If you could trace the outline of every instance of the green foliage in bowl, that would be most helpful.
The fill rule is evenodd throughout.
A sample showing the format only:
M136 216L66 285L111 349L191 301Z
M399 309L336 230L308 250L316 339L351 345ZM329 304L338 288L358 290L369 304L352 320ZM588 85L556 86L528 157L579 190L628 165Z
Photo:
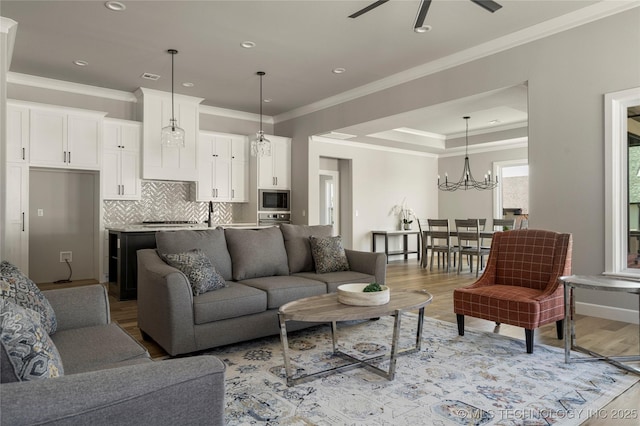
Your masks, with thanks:
M376 292L383 291L383 289L379 284L375 283L372 283L368 285L363 289L363 292Z

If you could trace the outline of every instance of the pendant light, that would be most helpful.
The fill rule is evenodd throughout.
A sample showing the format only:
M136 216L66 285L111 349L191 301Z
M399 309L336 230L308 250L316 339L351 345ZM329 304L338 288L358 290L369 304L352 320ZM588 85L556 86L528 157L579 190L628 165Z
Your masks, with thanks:
M170 147L176 147L181 148L185 147L185 130L179 127L174 112L174 56L179 52L174 49L168 49L167 53L171 54L171 117L169 125L162 128L161 137L161 142L163 146Z
M465 143L465 157L463 171L462 175L458 182L449 182L447 173L445 173L445 182L440 184L440 177L438 174L438 188L443 191L447 191L451 192L459 189L466 190L470 189L483 190L488 190L496 188L498 185L498 181L497 176L493 182L491 176L491 171L489 170L484 176L484 181L475 181L471 172L468 154L468 125L469 115L462 118L464 118L466 122Z
M251 142L251 155L256 157L271 156L271 142L265 138L262 126L262 106L263 102L262 83L262 78L266 73L262 71L258 71L257 74L260 78L260 129L257 133L255 138Z

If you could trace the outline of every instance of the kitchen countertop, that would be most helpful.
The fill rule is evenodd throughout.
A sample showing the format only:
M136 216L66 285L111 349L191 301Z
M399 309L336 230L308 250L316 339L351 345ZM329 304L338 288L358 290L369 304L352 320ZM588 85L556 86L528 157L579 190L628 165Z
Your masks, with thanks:
M273 225L264 226L260 226L255 223L227 223L213 224L210 229L205 222L200 224L183 224L179 225L173 224L123 224L105 228L109 231L122 232L148 232L163 231L186 230L196 230L213 229L217 227L229 228L252 229L271 227Z

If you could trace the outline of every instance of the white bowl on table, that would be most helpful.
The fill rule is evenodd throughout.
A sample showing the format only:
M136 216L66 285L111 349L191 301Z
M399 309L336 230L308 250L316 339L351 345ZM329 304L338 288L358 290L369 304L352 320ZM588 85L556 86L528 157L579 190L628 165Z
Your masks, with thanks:
M390 299L390 291L388 287L383 285L381 287L383 291L371 292L365 292L362 290L370 284L360 283L355 283L351 284L344 284L337 287L338 302L348 305L361 306L376 306L388 303Z

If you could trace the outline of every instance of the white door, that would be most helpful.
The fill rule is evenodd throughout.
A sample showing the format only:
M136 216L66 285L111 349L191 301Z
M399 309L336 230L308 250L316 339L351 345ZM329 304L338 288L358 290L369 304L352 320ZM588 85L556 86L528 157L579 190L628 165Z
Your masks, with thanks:
M60 112L32 109L30 113L30 164L37 165L66 166L66 141L67 137L66 115Z
M28 241L29 243L28 212L29 168L27 164L7 163L7 209L6 226L5 230L6 234L6 250L5 259L17 266L23 273L28 275Z

